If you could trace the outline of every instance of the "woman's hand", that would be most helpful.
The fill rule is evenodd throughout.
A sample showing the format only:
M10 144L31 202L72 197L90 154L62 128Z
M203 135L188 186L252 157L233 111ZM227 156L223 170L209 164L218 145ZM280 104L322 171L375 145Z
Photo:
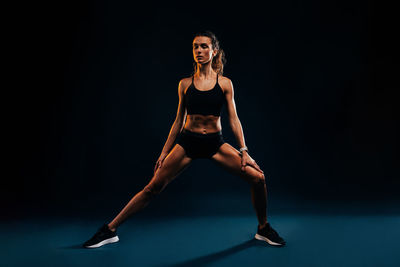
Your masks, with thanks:
M158 159L155 165L154 170L154 175L155 173L156 172L158 168L160 168L165 158L168 154L169 153L161 153L161 154Z
M244 171L245 171L246 164L252 166L261 172L264 173L255 161L255 160L250 157L247 152L243 152L243 154L241 156L241 170Z

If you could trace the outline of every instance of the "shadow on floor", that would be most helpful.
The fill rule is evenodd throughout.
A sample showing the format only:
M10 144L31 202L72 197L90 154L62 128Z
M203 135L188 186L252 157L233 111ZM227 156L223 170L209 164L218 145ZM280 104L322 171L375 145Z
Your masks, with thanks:
M263 247L267 246L273 248L281 248L278 246L273 246L269 245L263 241L258 240L252 239L231 247L221 251L212 253L211 254L198 257L178 263L171 264L167 265L163 264L158 266L176 267L189 266L205 266L212 263L220 260L226 257L228 257L234 254L253 247Z

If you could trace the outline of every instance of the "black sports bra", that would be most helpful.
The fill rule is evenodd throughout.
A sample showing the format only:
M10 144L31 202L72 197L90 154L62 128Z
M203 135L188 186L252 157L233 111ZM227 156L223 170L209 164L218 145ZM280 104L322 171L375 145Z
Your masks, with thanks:
M215 85L213 89L204 91L199 90L195 87L193 82L194 76L192 76L192 82L186 91L185 98L185 105L187 109L187 115L192 114L211 115L220 116L222 107L225 101L224 93L218 82L218 73L216 81L217 80Z

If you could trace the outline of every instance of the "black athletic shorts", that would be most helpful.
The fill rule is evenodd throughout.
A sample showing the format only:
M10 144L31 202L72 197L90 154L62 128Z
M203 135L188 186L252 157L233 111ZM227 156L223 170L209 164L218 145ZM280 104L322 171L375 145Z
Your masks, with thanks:
M213 133L203 134L190 131L184 128L181 133L176 137L176 143L181 145L185 150L187 156L193 159L198 158L211 158L218 150L221 145L225 142L223 138L222 131L217 132Z

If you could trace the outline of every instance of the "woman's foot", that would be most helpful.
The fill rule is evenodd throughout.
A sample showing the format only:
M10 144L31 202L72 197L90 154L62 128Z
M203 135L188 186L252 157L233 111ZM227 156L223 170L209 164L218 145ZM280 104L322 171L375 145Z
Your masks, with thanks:
M82 246L85 248L95 248L100 247L106 244L118 242L120 240L119 239L116 233L116 229L115 231L110 230L110 229L107 224L103 224L91 238L85 242Z
M261 228L259 224L255 238L258 240L264 241L271 245L278 246L283 246L286 244L285 240L281 237L279 235L271 226L268 222L265 227Z

